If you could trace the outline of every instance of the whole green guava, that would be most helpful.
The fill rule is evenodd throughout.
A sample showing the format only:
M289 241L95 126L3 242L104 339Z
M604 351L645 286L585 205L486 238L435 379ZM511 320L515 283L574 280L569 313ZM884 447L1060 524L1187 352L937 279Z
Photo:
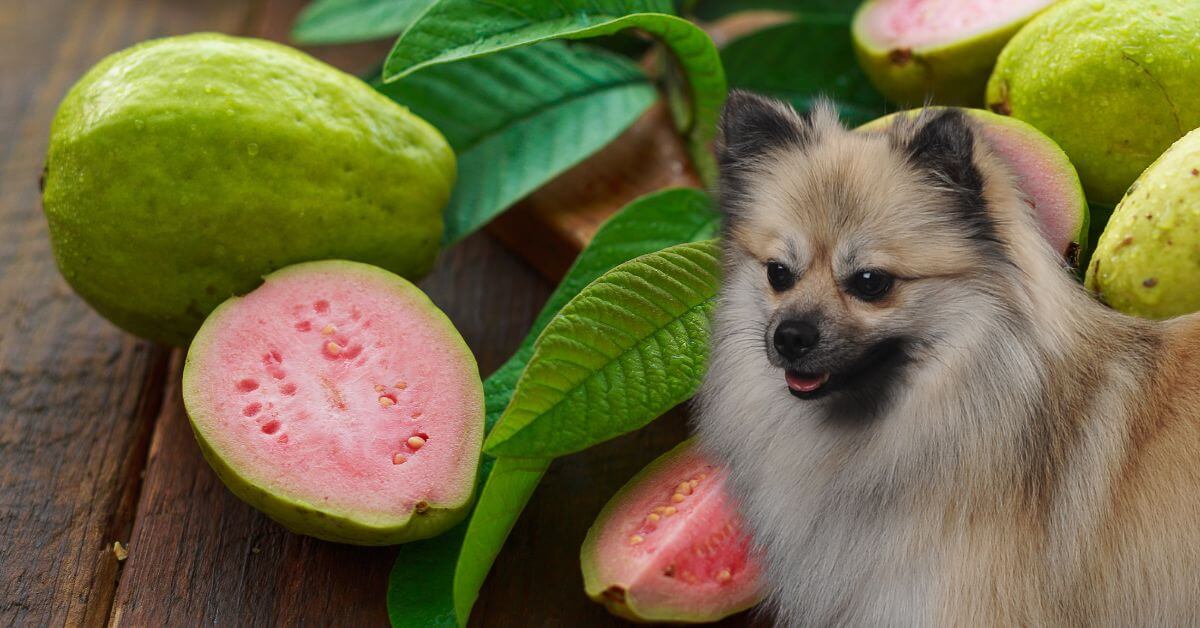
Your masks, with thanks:
M1086 276L1086 285L1112 307L1129 314L1152 318L1165 318L1200 311L1200 128L1181 138L1137 180L1115 210L1100 238Z
M988 85L987 99L990 109L1028 122L1057 141L1078 169L1088 200L1112 204L1122 197L1129 185L1177 139L1200 124L1200 3L1195 0L1066 0L1049 8L1024 27L1003 49Z
M100 313L127 331L156 341L185 346L209 312L226 299L252 290L271 271L301 261L338 258L374 264L413 279L430 271L441 240L442 213L455 179L455 155L437 129L355 78L294 49L266 41L211 34L196 34L150 41L109 56L87 73L64 97L52 125L43 200L56 261L67 282Z

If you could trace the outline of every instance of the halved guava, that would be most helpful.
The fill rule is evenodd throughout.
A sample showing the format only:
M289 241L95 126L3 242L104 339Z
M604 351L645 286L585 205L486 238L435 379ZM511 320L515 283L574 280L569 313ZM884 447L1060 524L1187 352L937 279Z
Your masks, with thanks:
M751 551L751 540L725 488L726 472L700 454L694 440L687 440L644 468L611 499L588 532L580 555L586 593L614 614L635 621L697 623L715 621L753 606L760 600L760 569Z
M484 412L482 386L473 355L447 317L415 286L398 276L374 266L348 261L321 261L290 266L267 276L263 285L243 297L228 299L204 322L189 349L183 375L183 399L203 455L233 493L293 531L332 541L368 545L394 544L437 535L462 519L471 501L481 445Z
M972 119L994 153L1006 163L1016 177L1026 202L1032 209L1046 240L1072 264L1086 257L1088 246L1089 212L1078 174L1067 156L1055 142L1032 126L1015 119L979 109L962 109ZM879 130L894 122L897 116L917 116L919 109L888 115L859 127L863 130Z
M891 101L914 107L930 99L933 103L947 105L978 106L983 104L987 80L1003 47L1026 22L1056 0L869 0L860 7L855 16L852 29L856 49L861 64L874 85Z

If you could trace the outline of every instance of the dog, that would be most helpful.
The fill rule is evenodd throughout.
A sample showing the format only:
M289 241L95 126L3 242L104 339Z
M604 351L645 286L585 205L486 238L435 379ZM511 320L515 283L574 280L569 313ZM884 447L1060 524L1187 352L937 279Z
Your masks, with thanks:
M693 407L693 420L704 449L730 468L730 487L763 556L768 612L782 626L1200 626L1200 317L1145 321L1111 311L1078 285L1062 255L1045 241L1014 176L960 109L928 109L875 131L847 130L827 101L803 116L786 104L747 93L732 93L723 112L718 136L719 202L724 215L724 278L713 315L710 366Z

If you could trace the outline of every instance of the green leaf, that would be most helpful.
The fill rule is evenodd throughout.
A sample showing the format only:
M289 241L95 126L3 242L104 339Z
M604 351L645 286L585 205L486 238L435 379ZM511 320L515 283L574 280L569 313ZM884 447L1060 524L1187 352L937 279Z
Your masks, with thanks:
M708 148L726 92L725 80L718 52L707 34L689 21L667 14L673 10L671 0L508 0L502 3L491 0L438 0L400 36L384 65L384 80L390 82L429 66L476 57L552 39L577 39L609 35L628 28L639 28L657 37L672 50L687 76L693 117L680 125L688 134L690 149L698 170L707 182L715 178L715 162Z
M835 102L843 119L851 125L859 125L885 114L887 107L885 100L871 85L857 63L850 32L846 25L803 20L777 25L740 38L727 45L721 52L731 87L763 93L789 102L800 111L807 111L818 96L825 95Z
M435 0L315 0L303 10L294 24L291 36L296 43L305 45L338 44L381 39L398 35L430 6Z
M536 481L527 481L538 464L549 466L549 460L530 460L503 464L488 456L481 462L480 483L484 486L476 510L489 514L465 522L440 537L407 545L390 574L388 596L389 615L394 626L454 626L456 598L464 624L471 605L509 531L536 487ZM487 416L486 425L489 431L510 401L517 381L533 353L536 338L566 303L600 275L621 263L674 244L713 237L719 227L719 215L713 210L711 198L700 190L680 188L657 192L635 200L604 223L551 295L516 353L484 382ZM464 536L473 539L464 549Z
M486 453L497 456L548 458L569 454L638 428L695 394L708 360L709 313L719 284L718 248L715 241L679 245L626 262L597 279L562 309L537 340L535 352L520 379L512 401L484 444Z
M454 610L460 625L466 625L470 612L489 571L511 531L549 466L552 459L520 458L498 458L495 463L472 514L457 562L453 584Z
M861 4L860 0L700 0L695 9L695 15L701 19L714 20L736 12L751 10L767 10L791 12L810 17L846 24L850 23L857 8Z
M689 188L676 188L649 194L632 202L603 225L549 298L533 325L531 330L512 358L491 375L484 385L489 431L508 405L520 376L534 352L535 340L554 316L585 287L601 275L619 264L672 245L712 238L718 232L720 217L713 209L711 197L703 191Z
M381 92L404 105L442 131L458 155L458 179L445 213L444 242L456 242L484 225L509 206L609 143L641 116L658 99L657 91L638 67L624 57L595 48L548 42L535 46L509 50L484 57L430 67L398 82L376 86Z

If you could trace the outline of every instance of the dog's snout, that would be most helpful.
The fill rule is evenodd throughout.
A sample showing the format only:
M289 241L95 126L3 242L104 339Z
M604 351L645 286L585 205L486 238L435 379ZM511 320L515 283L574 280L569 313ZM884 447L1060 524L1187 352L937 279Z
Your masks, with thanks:
M773 343L780 356L786 359L798 359L815 347L819 340L820 334L816 326L809 322L801 320L790 319L780 323L774 332Z

